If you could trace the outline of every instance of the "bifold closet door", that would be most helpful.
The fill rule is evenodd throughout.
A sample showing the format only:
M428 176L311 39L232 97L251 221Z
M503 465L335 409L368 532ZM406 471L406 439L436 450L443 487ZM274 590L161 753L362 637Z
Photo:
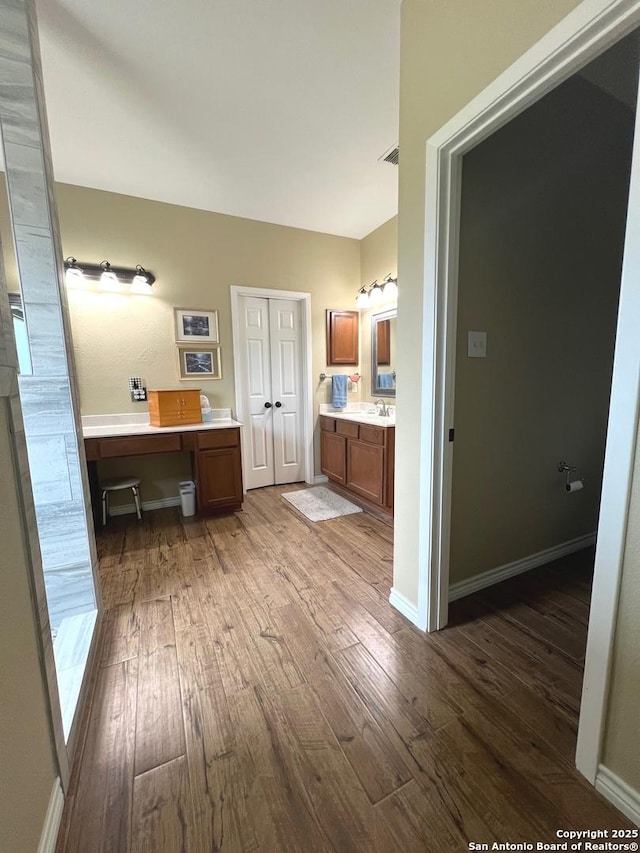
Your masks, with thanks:
M242 297L241 332L243 339L241 366L246 392L245 409L248 419L245 432L245 476L247 489L292 482L305 479L302 454L301 381L301 347L299 302L292 300Z
M269 299L270 338L271 346L271 380L272 394L274 481L276 485L304 480L303 444L301 368L302 360L301 356L300 303L294 300Z

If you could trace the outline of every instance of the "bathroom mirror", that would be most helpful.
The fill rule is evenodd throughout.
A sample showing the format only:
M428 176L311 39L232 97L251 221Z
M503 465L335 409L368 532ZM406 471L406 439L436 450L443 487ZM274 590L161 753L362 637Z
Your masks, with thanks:
M372 340L371 344L372 362L371 368L372 382L371 394L375 397L395 397L396 393L396 343L397 339L396 328L396 308L371 315L371 324Z

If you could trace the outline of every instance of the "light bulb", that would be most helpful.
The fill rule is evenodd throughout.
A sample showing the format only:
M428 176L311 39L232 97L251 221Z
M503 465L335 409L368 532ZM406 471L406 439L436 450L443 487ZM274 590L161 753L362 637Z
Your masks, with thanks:
M369 305L369 295L364 287L357 293L356 303L356 307L360 309L367 308Z
M136 267L136 273L133 278L130 288L130 292L142 295L151 295L151 285L150 276L142 266L139 263Z
M75 257L69 256L65 261L66 272L65 273L65 280L68 287L78 287L84 284L84 277L83 270L78 265Z
M118 291L122 289L122 284L119 280L116 275L111 269L111 265L108 261L104 261L99 265L102 267L103 271L100 277L100 288L104 290L113 291Z
M65 273L65 280L68 287L79 287L83 285L84 281L84 276L82 271L78 268L68 268Z
M398 289L396 280L389 278L384 284L384 295L385 299L397 301Z
M384 296L382 286L376 283L372 287L369 294L370 301L371 305L377 305L384 301Z
M135 275L130 287L130 292L140 295L151 295L152 291L152 287L144 276L140 275Z

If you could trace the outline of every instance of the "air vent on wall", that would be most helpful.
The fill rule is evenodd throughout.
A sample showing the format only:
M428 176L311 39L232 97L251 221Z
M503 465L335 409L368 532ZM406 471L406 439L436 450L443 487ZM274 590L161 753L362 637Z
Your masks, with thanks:
M399 161L399 149L398 145L393 147L380 158L378 158L382 161L387 162L394 165L398 165Z

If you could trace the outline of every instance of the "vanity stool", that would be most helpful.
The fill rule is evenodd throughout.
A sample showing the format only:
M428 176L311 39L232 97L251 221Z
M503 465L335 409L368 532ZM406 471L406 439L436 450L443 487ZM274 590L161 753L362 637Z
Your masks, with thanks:
M141 481L139 478L129 477L131 478L116 478L106 480L100 483L100 487L102 494L102 517L103 527L107 522L108 500L109 492L125 489L132 489L138 520L141 520L141 509L139 493L139 485Z

